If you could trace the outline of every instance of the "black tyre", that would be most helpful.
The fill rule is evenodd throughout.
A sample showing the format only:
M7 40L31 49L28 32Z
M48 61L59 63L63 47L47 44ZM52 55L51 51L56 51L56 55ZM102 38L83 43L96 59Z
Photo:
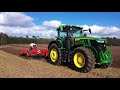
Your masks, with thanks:
M77 71L84 73L85 73L89 72L93 67L94 69L95 62L94 53L93 55L92 51L87 48L83 47L77 47L79 48L75 48L72 52L71 58L72 68Z
M52 64L57 65L61 65L62 57L61 51L56 44L52 44L49 48L48 62L50 62Z

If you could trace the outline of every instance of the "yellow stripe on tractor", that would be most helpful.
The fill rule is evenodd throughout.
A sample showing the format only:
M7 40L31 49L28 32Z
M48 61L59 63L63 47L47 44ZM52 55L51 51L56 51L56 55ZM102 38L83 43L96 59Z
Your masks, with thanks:
M75 38L75 41L77 41L81 39L89 39L89 40L93 38Z

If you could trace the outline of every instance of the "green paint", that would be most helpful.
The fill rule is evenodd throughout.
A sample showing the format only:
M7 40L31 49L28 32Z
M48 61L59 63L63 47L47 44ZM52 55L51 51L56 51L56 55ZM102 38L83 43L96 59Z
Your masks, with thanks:
M107 47L105 52L99 52L100 58L99 62L102 64L106 63L110 63L112 59L111 55L112 57L112 55L110 47Z
M65 47L63 45L63 41L60 39L56 40L61 44L61 47Z

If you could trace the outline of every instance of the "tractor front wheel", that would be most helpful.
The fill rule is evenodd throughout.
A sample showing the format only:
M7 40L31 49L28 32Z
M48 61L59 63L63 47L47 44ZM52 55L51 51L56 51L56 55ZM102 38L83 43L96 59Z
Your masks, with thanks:
M56 44L52 44L49 48L49 50L48 61L52 64L56 65L60 65L61 64L62 54L61 56L61 51Z
M92 68L94 68L95 61L94 54L92 53L93 52L88 49L84 47L77 47L79 48L75 48L72 52L71 61L73 69L80 72L85 73L89 72Z

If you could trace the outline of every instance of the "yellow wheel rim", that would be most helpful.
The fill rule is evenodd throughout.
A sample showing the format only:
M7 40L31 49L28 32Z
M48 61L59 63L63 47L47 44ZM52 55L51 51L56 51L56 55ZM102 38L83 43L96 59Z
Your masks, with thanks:
M85 58L83 54L79 52L77 52L74 56L74 63L76 67L81 68L85 65Z
M50 57L53 62L57 62L56 61L58 57L58 54L56 49L54 48L53 48L50 53Z

